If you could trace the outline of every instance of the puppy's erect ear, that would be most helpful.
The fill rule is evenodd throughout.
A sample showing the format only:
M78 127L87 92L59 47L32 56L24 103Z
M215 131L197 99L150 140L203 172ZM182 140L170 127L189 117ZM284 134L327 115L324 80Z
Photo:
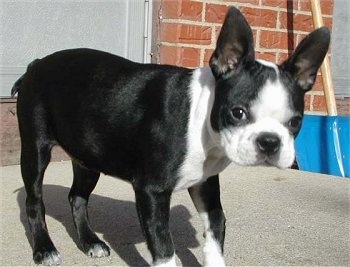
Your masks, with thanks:
M317 74L318 70L321 65L328 50L330 42L330 33L329 29L325 27L322 27L314 31L304 38L301 42L297 47L295 51L281 66L281 68L291 73L293 77L299 85L305 92L311 89L316 79Z
M240 11L236 7L231 7L228 11L219 36L217 42L216 48L211 57L209 64L215 77L219 78L228 74L236 72L239 67L247 63L254 62L254 48L253 35L250 26Z

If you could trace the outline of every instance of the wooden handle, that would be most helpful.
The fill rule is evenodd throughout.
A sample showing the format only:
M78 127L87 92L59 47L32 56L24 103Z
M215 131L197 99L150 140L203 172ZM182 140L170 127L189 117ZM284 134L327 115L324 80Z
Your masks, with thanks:
M324 89L324 93L326 101L328 115L332 116L336 116L337 114L337 109L336 102L334 94L333 80L332 80L330 64L328 54L328 52L321 66L321 72L323 85ZM319 0L310 0L312 16L314 25L315 28L319 28L323 26L323 23L321 10Z

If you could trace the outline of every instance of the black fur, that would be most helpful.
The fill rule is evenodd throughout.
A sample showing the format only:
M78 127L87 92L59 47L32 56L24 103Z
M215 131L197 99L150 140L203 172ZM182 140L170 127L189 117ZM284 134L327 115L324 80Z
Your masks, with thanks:
M145 187L152 187L152 190L171 193L177 180L177 171L184 159L186 152L186 140L187 124L190 105L187 93L192 71L187 69L168 66L137 64L110 54L90 49L76 49L58 52L34 62L29 66L26 74L14 85L13 93L19 90L18 103L18 114L22 145L22 171L28 193L29 220L34 236L34 258L37 263L41 263L45 257L41 251L49 250L46 243L52 243L45 232L43 241L38 243L37 225L44 225L44 215L38 216L43 205L36 188L38 181L41 183L44 170L48 163L52 145L59 144L72 157L74 168L74 183L69 197L74 218L84 251L89 254L91 249L97 244L105 247L89 229L87 219L85 212L78 214L81 210L77 208L83 205L86 209L88 197L97 182L99 172L123 178L131 182L137 192L142 192ZM154 257L163 258L170 255L159 255L155 252ZM79 192L85 187L86 193ZM140 203L148 203L144 198Z
M58 143L74 158L78 160L81 164L110 175L121 177L129 180L143 174L147 169L153 173L149 179L155 179L154 175L164 177L173 176L172 170L182 162L185 151L185 136L189 109L189 101L187 95L187 88L191 75L190 70L168 66L136 64L116 56L98 51L85 49L76 49L59 52L42 59L31 66L22 81L22 88L18 99L20 123L21 125L32 116L33 109L40 109L41 128L46 128L49 143ZM166 168L158 164L160 157L167 164ZM163 173L165 168L170 173Z

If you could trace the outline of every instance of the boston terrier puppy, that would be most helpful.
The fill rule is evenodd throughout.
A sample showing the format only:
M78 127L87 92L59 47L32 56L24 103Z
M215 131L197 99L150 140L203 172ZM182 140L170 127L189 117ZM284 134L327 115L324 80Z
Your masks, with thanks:
M281 65L255 59L254 43L252 31L246 20L237 8L231 7L228 11L208 67L192 69L166 65L139 64L105 52L88 49L76 49L60 51L32 62L25 73L15 84L12 90L13 96L18 92L18 117L21 140L21 170L27 195L26 208L29 225L33 238L33 256L35 263L49 265L60 264L61 258L50 237L46 226L42 187L45 170L50 161L51 150L54 145L59 145L71 156L74 176L69 196L73 217L81 248L88 255L94 257L108 256L111 250L93 231L89 223L87 208L89 197L98 181L101 172L130 182L135 192L136 206L141 226L155 266L175 266L175 251L169 227L170 202L172 193L179 190L187 189L204 222L205 230L204 265L225 266L223 255L225 232L225 219L220 200L219 175L231 162L241 165L272 165L283 169L292 166L295 156L294 139L300 129L304 111L304 95L314 84L318 70L327 52L330 41L330 31L324 27L309 34L298 46L293 54Z

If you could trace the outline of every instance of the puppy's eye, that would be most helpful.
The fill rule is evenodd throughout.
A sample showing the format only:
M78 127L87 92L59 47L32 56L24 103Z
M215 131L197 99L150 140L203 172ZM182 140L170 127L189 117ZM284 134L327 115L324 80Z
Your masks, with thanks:
M298 130L300 128L302 120L302 117L300 116L296 116L292 118L288 123L289 128L291 128L291 130Z
M247 116L246 112L243 108L237 107L235 109L234 107L231 111L232 116L234 120L238 121L247 120Z

